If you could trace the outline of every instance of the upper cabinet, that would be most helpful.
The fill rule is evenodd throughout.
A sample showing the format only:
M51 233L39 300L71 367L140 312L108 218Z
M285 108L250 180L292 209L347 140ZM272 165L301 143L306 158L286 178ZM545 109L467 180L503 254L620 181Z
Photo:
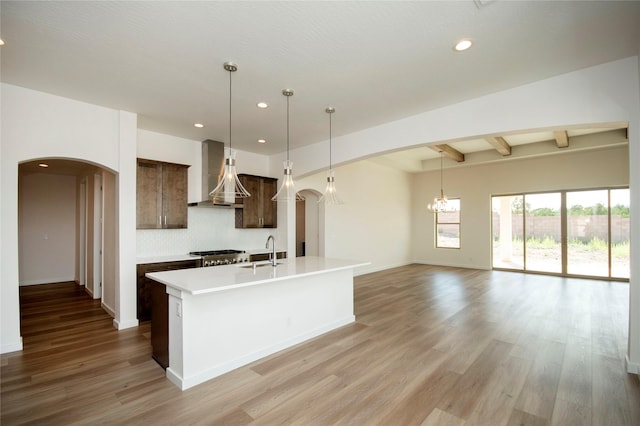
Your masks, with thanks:
M137 229L170 229L187 228L187 207L188 185L187 170L189 166L142 159L137 160Z
M239 179L243 185L251 195L250 197L239 199L235 202L243 205L243 208L238 208L235 212L236 216L235 221L236 228L277 228L277 206L276 202L270 199L277 193L277 179L252 175L238 174Z

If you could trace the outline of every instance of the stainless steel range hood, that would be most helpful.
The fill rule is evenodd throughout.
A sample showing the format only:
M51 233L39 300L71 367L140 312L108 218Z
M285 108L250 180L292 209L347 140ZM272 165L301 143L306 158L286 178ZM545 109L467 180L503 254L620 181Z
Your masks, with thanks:
M189 203L189 207L212 207L235 208L241 208L242 204L226 203L213 203L209 194L217 185L224 171L225 154L224 153L224 143L211 140L206 140L202 142L202 192L201 201L196 203Z

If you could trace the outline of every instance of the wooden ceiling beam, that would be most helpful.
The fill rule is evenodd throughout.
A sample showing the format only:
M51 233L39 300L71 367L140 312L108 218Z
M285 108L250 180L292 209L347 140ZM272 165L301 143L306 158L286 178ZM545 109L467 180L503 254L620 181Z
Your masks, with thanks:
M465 158L464 154L447 144L440 144L431 146L429 147L437 152L442 153L448 157L458 162L464 162Z
M488 137L484 139L503 156L507 156L511 155L511 147L503 137L498 136L494 137Z
M567 131L553 131L554 135L558 148L565 148L569 146L569 139Z

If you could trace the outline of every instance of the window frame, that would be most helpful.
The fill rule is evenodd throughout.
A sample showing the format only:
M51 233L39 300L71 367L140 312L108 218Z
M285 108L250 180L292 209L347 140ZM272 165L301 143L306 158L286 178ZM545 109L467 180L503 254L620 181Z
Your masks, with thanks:
M457 201L458 222L452 222L449 221L445 222L440 222L440 213L436 212L434 220L434 244L436 249L448 249L461 250L461 203L461 198L451 198L447 202ZM457 246L445 246L439 244L439 225L445 225L450 226L452 225L457 226Z

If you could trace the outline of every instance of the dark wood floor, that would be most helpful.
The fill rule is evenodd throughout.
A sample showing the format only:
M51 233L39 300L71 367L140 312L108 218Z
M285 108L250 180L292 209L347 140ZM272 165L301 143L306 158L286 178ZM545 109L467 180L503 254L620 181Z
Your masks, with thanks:
M480 425L515 424L540 425L640 425L640 385L637 376L625 373L624 364L627 343L628 284L504 272L413 265L358 277L355 281L355 306L357 322L183 392L165 379L163 370L150 358L149 325L116 332L110 317L73 282L20 288L24 351L1 356L1 425L32 424L195 424L406 425L421 424Z

